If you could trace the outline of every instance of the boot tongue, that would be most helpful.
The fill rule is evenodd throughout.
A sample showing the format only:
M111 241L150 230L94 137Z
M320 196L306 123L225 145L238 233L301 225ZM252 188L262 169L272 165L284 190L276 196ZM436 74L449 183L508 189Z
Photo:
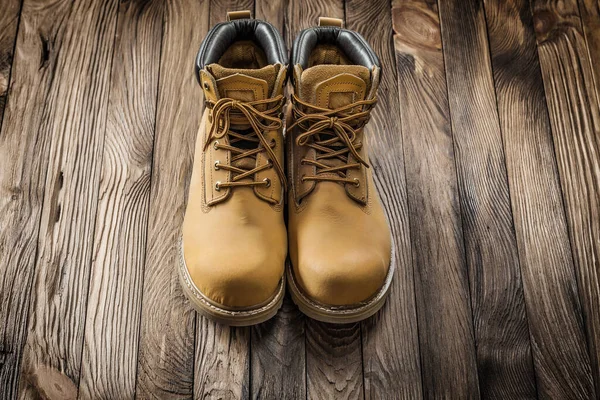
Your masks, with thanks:
M269 65L259 69L247 69L227 68L223 67L218 64L211 64L207 68L215 79L219 93L221 98L230 98L244 102L248 102L262 100L270 98L273 91L276 79L281 65ZM256 166L256 160L252 157L246 157L232 162L233 166L244 169L249 170ZM242 124L240 125L232 124L232 129L239 131L246 131L251 128L249 124ZM257 144L246 142L239 142L239 146L247 149L254 148Z
M221 98L230 98L241 101L254 101L267 99L271 97L276 79L279 71L280 65L268 65L259 69L249 69L227 68L223 67L218 64L212 64L206 67L216 80L218 90Z
M371 84L370 72L367 67L356 65L326 65L313 66L303 71L300 78L299 97L304 101L323 108L334 109L365 99Z

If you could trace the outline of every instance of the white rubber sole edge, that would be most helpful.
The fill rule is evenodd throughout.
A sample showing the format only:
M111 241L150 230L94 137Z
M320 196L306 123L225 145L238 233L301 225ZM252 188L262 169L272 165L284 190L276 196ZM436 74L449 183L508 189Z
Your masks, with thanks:
M274 295L271 300L254 308L249 308L241 310L231 310L220 307L216 305L210 300L194 285L187 269L183 253L183 242L181 239L179 253L179 264L178 273L184 294L188 297L191 303L199 313L219 323L231 326L248 326L258 324L266 321L276 315L283 302L285 290L285 273L281 279L278 287Z
M392 245L392 252L390 260L390 267L383 285L376 294L366 301L350 306L328 306L314 301L307 297L296 283L291 262L288 262L286 269L288 284L293 302L299 307L300 311L309 317L316 320L329 323L340 324L352 323L361 321L375 314L384 304L390 290L395 268L394 248Z

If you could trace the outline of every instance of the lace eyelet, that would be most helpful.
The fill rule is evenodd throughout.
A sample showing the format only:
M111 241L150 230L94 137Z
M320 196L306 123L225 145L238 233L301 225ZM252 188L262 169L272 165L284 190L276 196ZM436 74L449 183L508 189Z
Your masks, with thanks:
M220 162L218 159L217 161L215 161L214 165L214 169L217 170L221 169L219 168Z
M264 180L263 178L263 182L265 182L265 187L267 188L271 186L271 180L269 178L265 178Z
M355 187L359 187L360 186L360 182L358 178L354 178L354 185Z
M306 175L305 174L301 176L301 181L303 184L306 180L305 177L306 179Z
M220 191L220 187L221 183L222 182L218 181L215 184L215 189L216 191Z
M267 160L267 165L270 167L274 166L273 165L273 161L270 159Z
M203 87L204 85L204 89L208 91L210 91L210 87L209 83L205 81Z
M276 145L276 141L273 137L269 143L270 147L274 148Z
M213 144L213 148L216 150L220 149L219 148L218 145L219 147L219 141L215 141Z

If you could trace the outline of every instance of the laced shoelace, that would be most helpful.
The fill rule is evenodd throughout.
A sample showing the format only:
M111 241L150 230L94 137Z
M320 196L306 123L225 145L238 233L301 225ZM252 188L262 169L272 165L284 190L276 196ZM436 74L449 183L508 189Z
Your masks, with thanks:
M361 128L365 126L370 118L370 111L375 105L378 99L363 100L332 110L320 107L304 102L295 95L292 95L293 110L295 121L288 129L298 126L303 132L296 137L296 144L300 146L308 146L316 151L315 160L303 158L301 164L316 166L316 175L305 175L301 177L302 182L309 181L327 181L349 183L359 186L359 182L356 178L352 179L347 177L347 169L358 169L363 165L369 169L368 163L358 154L363 143L356 143L357 134ZM326 161L336 159L343 161L338 165L328 165ZM349 163L349 153L357 162Z
M241 181L244 179L264 170L274 167L283 187L286 188L286 179L284 171L273 149L275 145L275 140L268 141L264 134L265 131L277 130L282 127L282 116L281 111L286 98L280 95L270 99L246 102L228 98L223 98L215 102L206 101L206 106L212 110L212 117L213 123L204 146L205 151L212 142L215 149L223 149L232 152L230 164L215 162L215 169L221 169L233 172L231 182L217 182L215 188L218 190L229 187L254 186L262 186L269 187L271 183L268 178L261 181ZM263 151L267 153L269 163L250 169L246 169L233 165L234 162L248 157L255 159L257 155ZM248 134L229 129L233 126L248 125L253 129ZM248 149L234 145L243 141L257 143L256 147ZM227 135L229 145L218 141ZM269 107L264 111L260 111L257 107Z

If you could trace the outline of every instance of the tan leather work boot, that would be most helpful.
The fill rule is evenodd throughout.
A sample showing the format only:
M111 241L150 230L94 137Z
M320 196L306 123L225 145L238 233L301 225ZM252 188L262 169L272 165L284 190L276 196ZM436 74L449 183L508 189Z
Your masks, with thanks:
M202 44L196 62L198 77L204 91L205 108L198 134L186 213L182 231L182 245L180 275L184 291L199 312L225 324L241 326L259 323L273 316L281 305L285 290L284 267L287 254L287 237L283 214L285 181L282 125L283 87L286 81L287 52L280 34L267 22L249 19L250 12L228 13L229 22L219 24L210 30Z
M391 233L369 167L369 159L364 127L375 104L380 74L379 59L359 34L341 28L341 21L328 18L320 20L321 26L302 31L296 39L292 53L294 88L292 113L288 114L287 142L288 146L288 172L290 181L289 202L289 243L292 268L288 268L288 284L294 301L304 313L315 319L327 322L344 323L359 321L373 314L383 305L390 286L393 270L390 266L391 252Z

